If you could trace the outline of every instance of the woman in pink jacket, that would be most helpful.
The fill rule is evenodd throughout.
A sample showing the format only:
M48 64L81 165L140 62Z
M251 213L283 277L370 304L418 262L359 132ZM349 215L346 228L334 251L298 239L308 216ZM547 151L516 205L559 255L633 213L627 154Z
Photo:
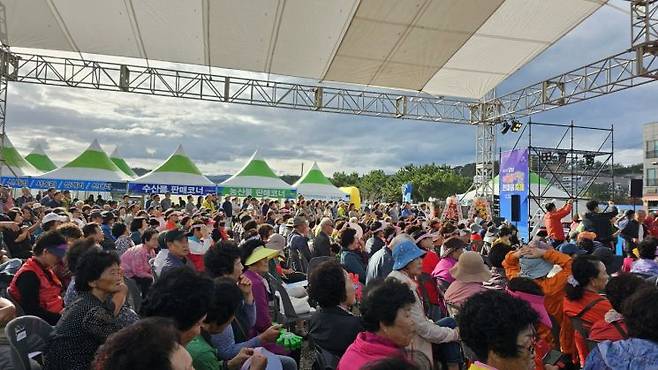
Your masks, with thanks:
M393 279L388 279L382 283L369 288L361 304L361 310L364 328L367 330L358 334L354 342L349 346L339 362L337 370L359 370L365 365L384 359L393 357L406 358L404 348L409 345L414 334L414 326L411 316L411 307L415 301L415 297L405 284Z

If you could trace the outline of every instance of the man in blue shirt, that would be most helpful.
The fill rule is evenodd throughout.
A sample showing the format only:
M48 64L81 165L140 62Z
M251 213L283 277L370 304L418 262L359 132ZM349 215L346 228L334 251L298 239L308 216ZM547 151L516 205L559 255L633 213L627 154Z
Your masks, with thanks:
M177 229L166 231L165 240L169 252L163 264L161 271L161 275L165 274L167 271L182 267L187 267L194 269L193 265L187 257L189 253L189 247L187 235L182 231Z

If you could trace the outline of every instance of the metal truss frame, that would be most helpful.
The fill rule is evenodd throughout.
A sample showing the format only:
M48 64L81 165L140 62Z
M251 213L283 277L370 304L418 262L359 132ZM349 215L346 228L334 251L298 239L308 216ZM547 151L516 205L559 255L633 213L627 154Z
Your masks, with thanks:
M591 186L608 166L612 178L613 196L615 191L614 174L614 126L605 128L575 125L572 120L570 124L542 123L529 121L524 127L513 148L518 149L523 136L527 134L527 147L529 151L529 165L531 170L536 167L535 173L542 179L548 179L548 184L542 186L540 181L536 193L531 185L529 197L543 212L545 201L550 200L546 195L551 188L558 187L568 195L560 200L573 199L577 200L582 199ZM533 127L543 127L553 129L561 133L560 138L554 146L534 146ZM577 136L583 137L596 131L607 133L596 150L591 150L579 148L578 143L582 141ZM586 157L590 157L594 160L583 168L578 167L579 160ZM548 154L553 158L557 157L562 159L546 161L543 156ZM574 180L578 176L585 179L583 184ZM574 212L578 212L578 202L576 202ZM563 176L568 176L570 181L564 181ZM581 135L575 134L577 129ZM550 137L558 137L559 133ZM532 165L535 160L536 166Z
M476 136L476 153L475 176L473 186L476 190L476 196L485 197L493 204L494 190L493 180L495 176L496 148L496 133L497 127L494 125L478 125Z
M307 85L299 83L273 81L224 75L184 71L148 66L121 64L35 54L14 53L18 60L10 75L10 80L19 82L93 89L200 100L312 111L318 111L368 116L438 122L468 124L472 122L471 114L477 102L418 94L413 95L389 91L359 90L323 85Z

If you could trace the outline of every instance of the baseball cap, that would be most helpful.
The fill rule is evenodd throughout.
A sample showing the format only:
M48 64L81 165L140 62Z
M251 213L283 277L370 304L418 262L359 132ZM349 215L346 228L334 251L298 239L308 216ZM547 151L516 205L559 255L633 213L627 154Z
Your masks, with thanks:
M69 218L65 216L61 216L54 213L49 213L43 217L41 224L44 225L48 223L53 221L66 222Z
M186 234L181 230L177 229L173 229L175 230L170 230L166 232L165 238L165 242L170 242L179 241L187 238Z

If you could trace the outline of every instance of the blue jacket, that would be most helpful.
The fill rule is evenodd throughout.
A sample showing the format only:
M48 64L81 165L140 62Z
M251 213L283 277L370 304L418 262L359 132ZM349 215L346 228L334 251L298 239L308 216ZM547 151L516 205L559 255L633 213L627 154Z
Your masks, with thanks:
M386 278L393 269L394 261L392 255L392 251L388 248L384 246L375 253L372 256L368 262L367 268L366 279L366 284L367 284L374 280L381 278Z
M641 370L658 369L658 344L647 340L635 338L629 338L629 339L612 342L606 341L599 343L588 356L583 370Z
M356 274L359 276L359 281L364 285L366 281L366 271L362 256L352 251L347 250L343 249L340 254L340 262L345 268L348 272Z

